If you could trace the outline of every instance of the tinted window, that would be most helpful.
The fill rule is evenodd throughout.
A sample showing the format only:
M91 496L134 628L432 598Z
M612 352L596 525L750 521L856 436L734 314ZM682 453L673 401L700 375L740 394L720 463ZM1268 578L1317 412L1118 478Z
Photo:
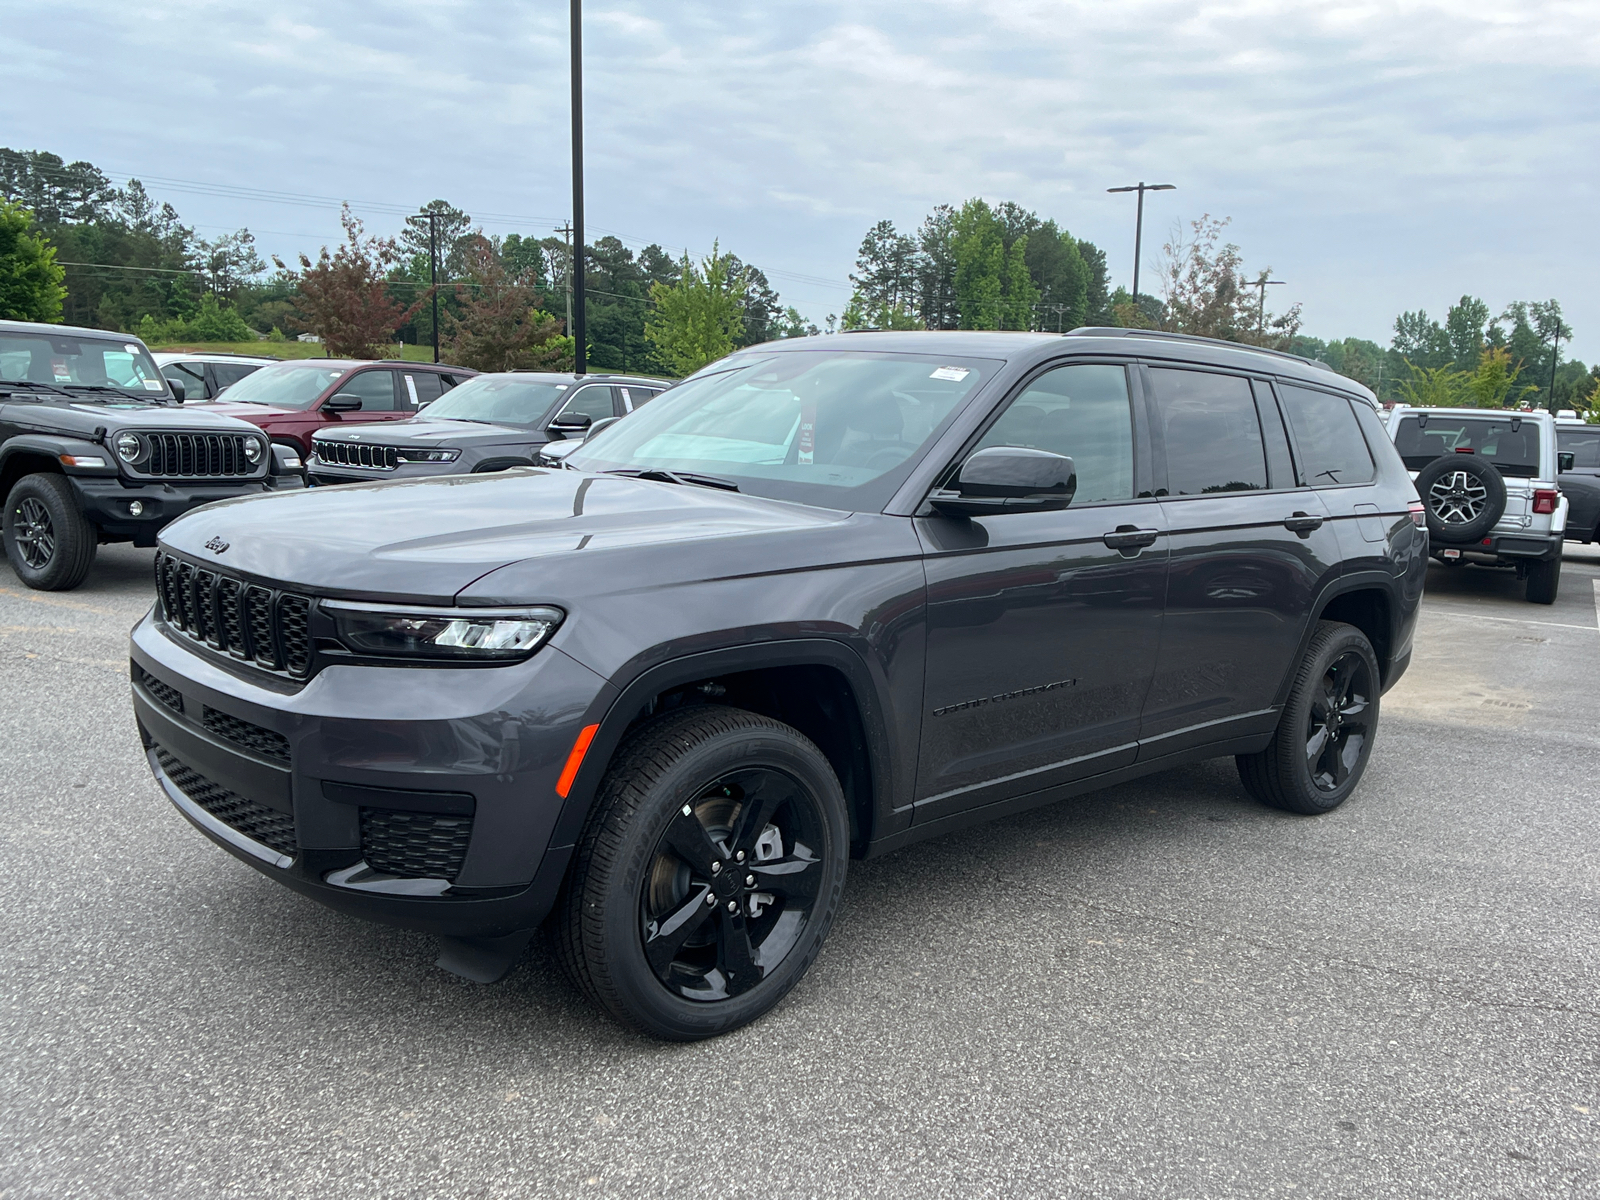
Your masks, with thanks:
M1125 368L1116 365L1082 364L1057 368L1042 375L1013 401L976 447L1001 446L1029 447L1072 457L1079 482L1073 504L1133 498L1133 441L1130 403Z
M1539 460L1539 425L1515 415L1507 417L1465 417L1448 414L1424 414L1403 417L1396 431L1396 447L1408 468L1417 470L1444 454L1473 453L1489 458L1503 474L1526 478L1536 476Z
M180 362L169 364L161 370L168 380L181 386L186 401L202 400L207 398L208 394L204 376L204 364L197 362Z
M1250 382L1244 378L1204 372L1155 368L1148 371L1154 390L1158 425L1162 433L1167 461L1167 494L1188 495L1266 489L1267 479L1264 445Z
M612 394L609 386L592 385L578 389L560 411L557 417L567 417L577 415L588 415L594 422L614 415Z
M213 363L212 369L218 388L230 386L257 370L261 364Z
M338 389L338 394L357 396L362 400L361 412L395 411L396 407L394 373L385 369L358 373L344 380Z
M431 405L427 411L429 418L487 421L529 425L539 422L567 391L569 385L555 383L534 376L511 374L485 374L470 379Z
M139 393L152 393L164 402L168 390L147 351L139 344L73 335L0 332L0 376L7 380L29 380L61 387L120 388Z
M1302 475L1310 486L1328 486L1371 482L1375 473L1373 460L1347 398L1299 387L1279 385L1284 410L1294 434L1300 457Z
M413 381L411 385L415 393L415 403L420 404L425 404L437 399L442 393L441 376L432 372L415 372L407 377Z
M1574 453L1574 468L1600 469L1600 426L1583 429L1563 429L1558 432L1558 445L1560 451Z
M633 407L637 408L660 394L661 389L641 388L635 387L630 389Z
M324 392L347 374L347 368L300 362L286 362L269 366L254 372L231 388L227 397L228 401L263 404L294 410L303 410L311 407Z

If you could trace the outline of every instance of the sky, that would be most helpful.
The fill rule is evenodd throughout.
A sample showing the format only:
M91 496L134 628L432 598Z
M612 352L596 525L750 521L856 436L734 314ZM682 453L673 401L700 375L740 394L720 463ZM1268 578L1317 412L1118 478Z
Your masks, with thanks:
M1592 0L1436 0L1180 3L1169 0L812 0L588 2L584 16L587 223L590 231L703 256L714 240L766 272L784 300L818 322L845 307L862 234L883 217L909 230L937 203L1013 200L1106 249L1114 283L1132 283L1134 199L1104 189L1145 180L1178 187L1147 199L1143 263L1149 272L1177 221L1226 217L1249 271L1273 269L1272 305L1302 304L1305 333L1389 341L1395 314L1421 307L1437 318L1465 292L1500 310L1512 300L1558 298L1576 334L1572 355L1600 359L1597 192L1600 176L1600 4ZM570 215L568 4L383 0L247 3L188 0L0 0L9 60L0 145L49 151L143 181L206 238L248 226L264 253L292 256L338 240L338 201L347 200L373 233L397 233L404 213L440 197L467 211L489 232L544 236Z

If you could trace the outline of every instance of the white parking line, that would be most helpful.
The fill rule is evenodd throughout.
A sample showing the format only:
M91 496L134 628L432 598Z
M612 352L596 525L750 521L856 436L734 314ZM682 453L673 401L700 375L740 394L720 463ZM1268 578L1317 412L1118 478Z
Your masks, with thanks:
M1435 606L1427 606L1422 610L1425 614L1446 616L1461 619L1494 621L1510 623L1576 629L1588 632L1595 632L1600 629L1600 621L1595 625L1588 625L1542 621L1519 618L1499 617L1473 612L1446 609ZM1597 606L1600 606L1600 585L1597 585Z

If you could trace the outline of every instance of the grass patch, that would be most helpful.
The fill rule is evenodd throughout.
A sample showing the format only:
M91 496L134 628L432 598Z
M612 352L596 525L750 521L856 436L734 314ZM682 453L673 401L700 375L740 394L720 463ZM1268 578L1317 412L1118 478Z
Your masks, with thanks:
M151 345L150 350L160 352L205 353L232 353L288 359L305 359L326 357L326 351L320 343L254 341L237 343L182 343ZM432 345L407 345L399 346L403 360L415 362L432 362Z

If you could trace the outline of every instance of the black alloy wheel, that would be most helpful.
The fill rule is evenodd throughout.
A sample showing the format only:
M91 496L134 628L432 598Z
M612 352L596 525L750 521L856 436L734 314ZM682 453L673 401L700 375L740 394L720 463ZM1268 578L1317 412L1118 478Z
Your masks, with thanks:
M1310 703L1306 729L1305 756L1312 781L1319 791L1330 794L1338 791L1348 779L1354 766L1362 760L1371 732L1369 725L1375 679L1365 660L1354 648L1343 652L1328 665Z
M1247 791L1258 801L1287 811L1313 815L1329 812L1345 801L1359 783L1371 755L1379 719L1381 678L1376 657L1365 634L1351 625L1321 620L1311 638L1271 741L1261 753L1235 756L1240 776Z
M719 1035L755 1020L784 998L818 954L841 900L850 829L842 791L827 757L801 733L771 718L719 704L677 709L643 726L620 747L607 769L579 842L555 921L557 950L568 974L592 1001L624 1023L655 1037L684 1042Z
M718 1001L750 991L792 950L812 916L824 870L812 846L825 844L824 820L818 802L797 779L769 767L736 772L712 782L698 798L685 803L662 834L640 892L640 926L644 952L657 978L671 991L690 1000Z
M63 474L35 473L19 479L7 498L0 533L8 560L21 582L35 590L70 590L83 582L92 566L98 543L98 532L81 514L72 487Z

